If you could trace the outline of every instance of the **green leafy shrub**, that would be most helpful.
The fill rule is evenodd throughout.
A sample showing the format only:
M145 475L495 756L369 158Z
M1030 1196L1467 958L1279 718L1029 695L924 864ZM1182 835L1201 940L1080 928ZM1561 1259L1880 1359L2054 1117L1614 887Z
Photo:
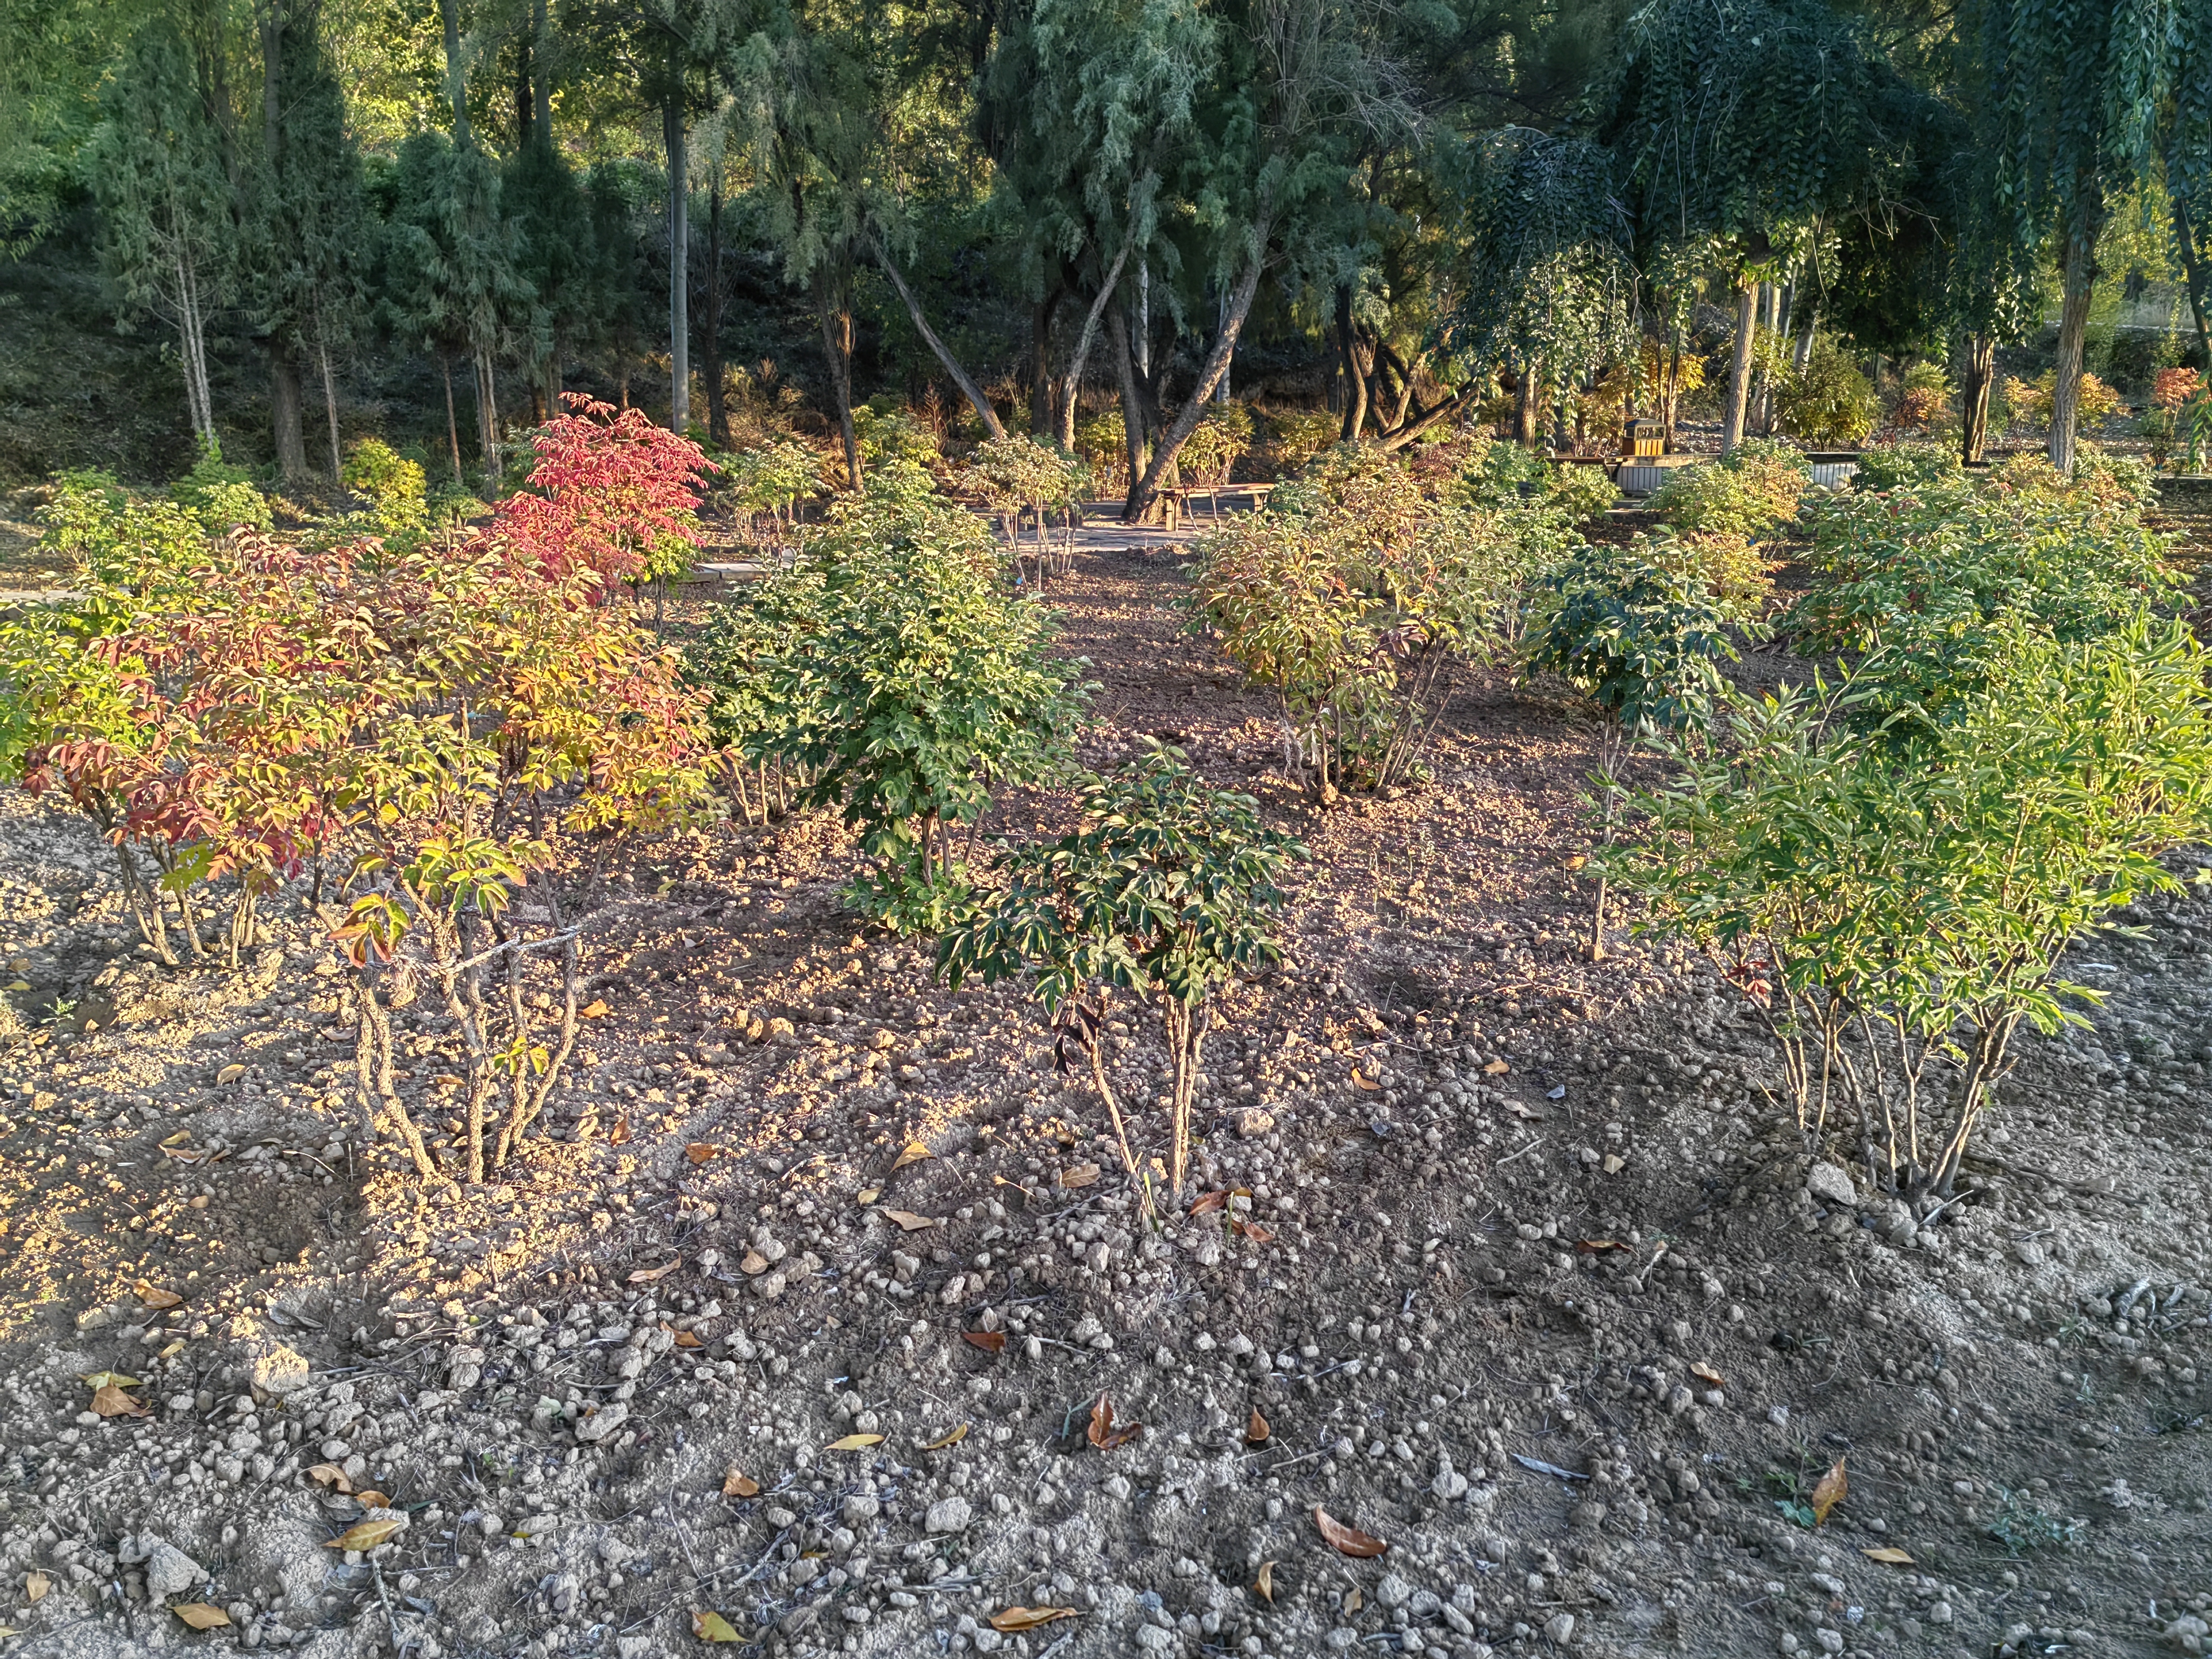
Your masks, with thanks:
M1756 615L1772 591L1771 565L1747 538L1732 532L1715 531L1680 534L1664 530L1647 534L1638 544L1643 557L1661 569L1682 572L1694 578L1744 616Z
M265 532L273 527L269 502L252 482L249 470L225 465L216 454L204 453L189 473L170 488L171 499L194 514L210 534L221 534L240 526Z
M1860 491L1881 492L1902 487L1957 482L1965 471L1958 458L1948 447L1931 442L1905 440L1869 446L1860 452L1853 486Z
M1619 500L1618 489L1601 467L1553 464L1536 452L1482 434L1470 439L1463 457L1443 492L1445 500L1466 506L1494 507L1537 501L1552 507L1577 521L1598 515Z
M1691 466L1673 469L1646 503L1668 525L1684 532L1723 532L1757 539L1794 520L1813 479L1809 465L1796 447L1775 441L1744 440L1731 453Z
M2206 702L2206 655L2185 626L2139 608L2113 629L2067 642L2016 617L1995 627L1981 678L1954 697L1948 716L1900 741L1850 717L1862 694L1854 677L1836 686L1727 700L1724 744L1675 742L1674 781L1634 799L1646 827L1641 845L1612 862L1611 876L1647 900L1652 926L1680 933L1709 953L1770 1024L1801 1131L1815 1145L1832 1130L1851 1138L1873 1180L1894 1190L1949 1192L1974 1129L2011 1066L2010 1043L2022 1024L2046 1033L2084 1020L2075 1006L2101 994L2061 977L2062 952L2139 896L2173 885L2157 854L2203 834L2212 807L2212 708Z
M1219 988L1231 978L1280 959L1273 927L1284 898L1278 884L1285 865L1304 850L1295 840L1265 827L1251 799L1212 788L1189 767L1182 752L1147 739L1144 750L1107 778L1085 778L1079 827L1051 842L1006 848L997 859L997 884L939 940L939 969L951 984L1029 977L1052 1021L1064 1070L1072 1051L1080 1054L1109 1115L1131 1179L1141 1182L1143 1165L1107 1073L1103 1044L1116 994L1153 1005L1171 1061L1170 1190L1180 1195L1186 1176L1193 1104Z
M1342 428L1342 417L1323 410L1285 410L1267 412L1266 418L1269 453L1279 476L1293 475L1319 453L1336 441ZM1121 438L1118 426L1113 436L1117 445Z
M794 439L780 438L743 451L732 459L728 470L728 486L736 507L755 520L765 517L789 527L797 501L813 494L819 485L819 462L814 453Z
M838 809L878 867L853 890L856 904L896 927L925 932L940 924L965 886L953 828L975 823L1000 786L1040 780L1058 764L1085 695L1075 663L1054 654L1052 615L1036 601L1007 592L990 538L975 515L888 472L857 497L846 496L803 542L800 567L729 603L755 614L719 623L691 659L694 680L706 689L719 737L751 764L776 760L790 769L806 805Z
M1873 386L1849 358L1826 336L1818 338L1802 371L1792 370L1777 387L1777 409L1784 430L1815 447L1849 447L1861 442L1873 429L1880 416L1880 403Z
M1097 481L1114 489L1125 489L1127 482L1127 459L1123 417L1119 407L1108 409L1078 425L1075 431L1076 451Z
M372 437L360 440L347 459L343 479L347 488L366 497L377 530L388 538L419 533L429 525L429 508L425 471L421 464L401 456L381 440Z
M1950 402L1954 391L1941 365L1923 360L1908 367L1890 413L1890 423L1901 430L1924 432L1938 431L1953 423L1954 417Z
M2010 424L2037 430L2048 428L2051 419L2057 372L2054 367L2029 382L2008 376L2002 384L2002 402ZM2121 404L2118 392L2094 374L2085 371L2080 380L2076 408L2076 419L2084 425L2092 425L2115 413Z
M960 474L959 485L1006 525L1019 575L1042 590L1048 574L1065 575L1072 569L1075 508L1091 480L1089 467L1079 459L1020 433L981 444ZM1048 539L1048 518L1055 513L1061 517L1065 534L1056 550ZM1025 546L1020 533L1023 510L1030 514L1035 540Z
M1254 429L1252 413L1246 404L1233 403L1208 403L1198 423L1176 459L1186 484L1201 487L1225 483L1237 461L1250 448Z
M1218 633L1226 653L1251 680L1273 689L1283 709L1285 767L1326 803L1345 789L1378 789L1412 775L1449 686L1455 659L1493 650L1516 631L1521 596L1531 575L1563 553L1570 538L1563 515L1542 506L1449 506L1428 495L1403 465L1370 447L1339 446L1318 455L1302 480L1279 487L1265 510L1225 522L1200 540L1193 579L1193 625Z

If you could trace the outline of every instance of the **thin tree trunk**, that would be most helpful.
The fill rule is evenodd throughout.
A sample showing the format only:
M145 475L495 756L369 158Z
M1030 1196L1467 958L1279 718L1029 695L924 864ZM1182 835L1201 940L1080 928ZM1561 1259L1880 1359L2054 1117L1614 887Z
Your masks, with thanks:
M1966 344L1966 370L1962 380L1963 417L1961 447L1962 462L1970 465L1979 462L1984 456L1994 372L1994 337L1987 333L1969 334Z
M1339 283L1335 294L1335 326L1345 388L1345 404L1339 441L1358 441L1366 418L1369 402L1367 368L1358 359L1358 344L1351 313L1351 290L1347 284Z
M1754 343L1758 323L1757 284L1738 281L1736 331L1731 356L1723 410L1723 453L1731 452L1739 446L1744 435Z
M702 347L710 441L720 449L727 450L731 442L720 347L722 176L719 157L711 186L707 286Z
M205 404L202 364L198 355L197 337L198 321L188 260L179 247L175 260L179 281L178 319L180 351L190 417L197 442L203 453L211 453L214 442L211 419Z
M451 368L451 355L441 352L440 358L443 377L446 405L448 419L449 443L456 486L465 486L462 457L458 441L458 430Z
M2064 477L2071 474L2076 445L2079 397L2087 325L2096 273L2094 246L2096 226L2091 222L2076 224L2067 235L2063 267L2063 295L2056 360L2048 453L2051 466Z
M815 276L815 296L836 400L842 441L847 461L849 488L858 492L863 486L862 465L852 412L851 367L854 337L848 284L834 282L826 265Z
M453 118L453 141L457 150L471 147L471 133L468 117L465 72L462 59L459 21L459 0L440 0L446 68L446 91Z
M871 239L871 248L904 304L915 327L977 415L991 439L1002 440L1006 434L993 406L928 323L918 302L880 240Z
M339 422L326 332L321 328L319 316L317 342L328 430L332 482L335 487L342 483L343 474Z
M476 352L474 363L482 463L487 481L496 493L501 473L495 397L495 373L489 349L479 346Z
M1142 478L1133 482L1122 514L1124 523L1139 523L1157 497L1164 476L1203 416L1205 404L1224 376L1252 305L1263 270L1272 224L1272 208L1264 201L1252 228L1250 259L1231 295L1213 346L1188 397L1157 447Z
M1539 404L1540 365L1531 361L1523 364L1519 371L1515 397L1514 416L1514 441L1522 447L1532 449L1537 446L1540 411Z
M550 21L548 0L532 0L532 16L533 49L532 53L533 118L532 135L542 149L550 152L552 147L550 99L553 40Z
M1107 325L1114 354L1122 404L1127 478L1133 480L1141 476L1145 459L1143 434L1144 421L1140 392L1121 307L1116 303L1109 307Z
M1111 298L1126 261L1128 250L1126 243L1109 267L1099 292L1086 313L1069 368L1065 397L1059 413L1057 443L1063 451L1073 451L1075 416L1088 357L1103 313Z
M680 434L687 429L690 420L688 294L688 172L687 140L680 92L664 105L664 136L668 170L670 214L670 256L671 429Z

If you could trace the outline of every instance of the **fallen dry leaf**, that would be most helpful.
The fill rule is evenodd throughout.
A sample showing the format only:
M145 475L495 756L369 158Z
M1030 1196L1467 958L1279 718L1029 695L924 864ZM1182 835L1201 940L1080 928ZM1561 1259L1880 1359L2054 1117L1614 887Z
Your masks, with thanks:
M1230 1194L1226 1189L1213 1189L1199 1194L1191 1205L1189 1213L1194 1215L1208 1213L1224 1209L1229 1200Z
M374 1489L367 1489L355 1494L356 1500L365 1510L392 1508L392 1501L387 1494Z
M1510 1070L1510 1063L1502 1059L1493 1059L1482 1067L1484 1075L1493 1076L1507 1074Z
M1245 1437L1247 1444L1256 1446L1266 1443L1271 1436L1271 1425L1257 1408L1254 1407L1250 1409Z
M26 1574L24 1583L24 1591L27 1602L35 1605L49 1592L52 1582L49 1577L41 1571L33 1570Z
M1352 1081L1358 1089L1365 1091L1379 1091L1382 1086L1380 1083L1369 1079L1355 1067L1351 1073Z
M1252 1588L1254 1591L1272 1605L1273 1598L1273 1589L1272 1581L1272 1571L1275 1562L1271 1559L1260 1564Z
M939 1224L933 1219L908 1211L887 1209L881 1212L893 1221L905 1232L928 1229Z
M1817 1525L1824 1524L1830 1512L1847 1497L1849 1489L1844 1457L1840 1456L1815 1485L1810 1495L1809 1504Z
M89 1408L103 1419L121 1416L143 1417L149 1413L143 1404L112 1384L106 1384L96 1389L91 1400Z
M1917 1565L1916 1559L1902 1548L1886 1546L1863 1549L1862 1553L1867 1559L1881 1564L1899 1565Z
M106 1387L126 1389L140 1385L140 1380L119 1372L112 1370L102 1370L82 1376L81 1380L95 1391Z
M217 1607L201 1601L173 1605L170 1609L182 1622L195 1631L203 1631L230 1626L232 1622L228 1614Z
M673 1345L677 1349L693 1350L702 1348L705 1345L695 1333L688 1331L673 1332Z
M1341 1613L1346 1616L1358 1613L1364 1605L1364 1590L1356 1584L1346 1595L1341 1606Z
M880 1189L872 1188L860 1189L856 1196L856 1202L864 1206L873 1204L881 1195Z
M338 1465L326 1462L313 1466L303 1472L306 1477L341 1494L350 1495L354 1491L351 1482Z
M387 1541L404 1527L406 1522L398 1517L384 1517L357 1522L334 1539L326 1541L324 1547L344 1551L368 1551Z
M1232 1218L1232 1224L1247 1240L1257 1245L1273 1242L1275 1236L1264 1226L1241 1218Z
M1524 1121L1545 1121L1545 1115L1515 1099L1507 1103L1507 1107L1513 1115Z
M1385 1542L1336 1520L1317 1504L1312 1511L1316 1523L1325 1540L1340 1553L1358 1559L1370 1559L1381 1555L1389 1547Z
M628 1277L627 1282L633 1285L655 1283L679 1267L683 1260L679 1257L656 1268L635 1270Z
M932 1158L934 1155L926 1146L918 1141L911 1141L904 1146L892 1165L890 1173L894 1174L913 1164Z
M1575 1249L1578 1253L1595 1255L1617 1251L1626 1251L1629 1247L1620 1241L1610 1239L1576 1240Z
M241 1080L246 1075L246 1068L242 1063L231 1063L222 1067L218 1073L216 1079L218 1086L226 1086Z
M883 1443L884 1437L879 1434L856 1433L844 1437L830 1443L824 1449L834 1451L854 1451L866 1449Z
M1092 1163L1080 1165L1064 1170L1059 1177L1059 1184L1064 1188L1072 1189L1087 1188L1097 1183L1101 1177L1102 1171L1098 1164Z
M740 1271L749 1276L757 1276L766 1272L770 1265L767 1258L756 1249L749 1249L739 1262Z
M1713 1389L1723 1389L1726 1386L1723 1376L1711 1365L1703 1362L1697 1362L1689 1367L1692 1375L1706 1382Z
M582 1018L593 1019L605 1017L611 1012L608 1005L603 999L596 999L579 1011L579 1017Z
M996 1354L1003 1352L1006 1343L1006 1333L996 1331L969 1331L963 1334L964 1340L970 1345L990 1353Z
M1588 854L1573 854L1564 860L1564 867L1571 871L1583 869L1588 864Z
M609 1145L615 1146L628 1144L631 1139L631 1130L627 1113L618 1116L609 1134Z
M994 1630L1004 1634L1030 1631L1077 1616L1075 1609L1065 1607L1031 1607L1012 1606L990 1616L988 1622Z
M745 1475L733 1465L727 1470L722 1489L722 1495L727 1498L749 1498L757 1496L761 1489L757 1482Z
M1118 1424L1109 1396L1102 1392L1093 1409L1086 1433L1089 1443L1100 1450L1114 1450L1134 1437L1142 1431L1142 1424Z
M970 1424L962 1423L939 1438L921 1447L921 1451L932 1452L947 1449L963 1441L969 1432Z
M686 1145L685 1153L688 1159L693 1165L700 1165L714 1158L721 1149L709 1143L697 1142Z
M145 1306L158 1310L172 1309L180 1305L185 1300L180 1294L155 1286L142 1279L134 1285L134 1292Z
M729 1621L719 1612L694 1610L691 1614L693 1630L696 1638L704 1642L721 1644L736 1644L743 1639Z

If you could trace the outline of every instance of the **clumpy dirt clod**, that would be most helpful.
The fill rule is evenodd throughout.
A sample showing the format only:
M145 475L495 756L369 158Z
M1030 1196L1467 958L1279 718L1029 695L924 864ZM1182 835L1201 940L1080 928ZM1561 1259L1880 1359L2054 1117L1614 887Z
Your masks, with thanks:
M2212 1465L2206 1430L2212 910L2195 884L2079 953L2075 975L2112 991L2094 1033L2032 1040L1960 1200L1907 1206L1804 1150L1771 1102L1772 1057L1729 992L1692 961L1624 934L1589 963L1578 792L1594 738L1562 700L1476 678L1453 704L1425 789L1320 815L1283 783L1271 708L1180 627L1165 556L1103 556L1054 596L1101 687L1091 763L1158 734L1308 839L1282 968L1235 989L1208 1048L1196 1190L1149 1217L1080 1079L1059 1073L1042 1020L1014 990L943 992L920 949L859 927L837 901L855 854L834 824L809 819L636 849L586 921L593 1017L543 1138L483 1188L424 1188L367 1135L350 1095L344 975L295 902L239 972L158 969L136 949L102 846L78 823L13 796L0 804L0 931L17 1022L0 1062L0 1615L10 1652L73 1656L238 1647L329 1656L661 1656L721 1644L775 1654L1920 1655L2197 1653L2212 1622ZM453 1035L428 998L402 1012L402 1087L425 1127L451 1133ZM1152 1028L1125 1006L1109 1042L1124 1099L1151 1102L1166 1085ZM988 832L1053 824L1065 803L1017 797Z

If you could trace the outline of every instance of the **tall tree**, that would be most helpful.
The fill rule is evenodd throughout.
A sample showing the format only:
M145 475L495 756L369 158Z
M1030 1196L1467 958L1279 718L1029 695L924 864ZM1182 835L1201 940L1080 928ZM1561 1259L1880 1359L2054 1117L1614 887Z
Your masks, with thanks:
M100 101L104 118L92 142L87 173L101 211L104 252L126 305L151 311L176 329L190 417L197 441L204 453L218 453L205 349L206 320L222 289L235 244L233 192L221 154L221 137L193 74L191 50L172 22L159 19L135 33Z

